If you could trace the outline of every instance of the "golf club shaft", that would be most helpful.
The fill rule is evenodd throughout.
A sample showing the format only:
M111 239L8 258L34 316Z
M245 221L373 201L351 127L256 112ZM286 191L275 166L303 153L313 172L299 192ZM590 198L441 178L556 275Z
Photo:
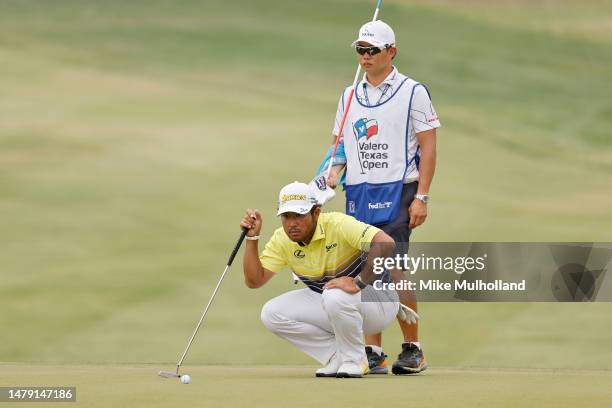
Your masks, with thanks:
M333 161L335 157L342 133L349 109L354 96L355 89L361 72L361 66L359 63L357 69L354 79L353 83L353 87L350 92L349 96L340 125L339 129L338 134L335 141L334 148L332 154L330 158L328 167L324 174L327 179L330 173L333 166ZM382 5L382 0L378 0L372 21L376 21Z
M208 311L224 279L231 266L232 263L249 229L243 228L240 236L229 258L226 266L216 286L208 303L205 308L195 329L191 337L188 342L187 346L177 364L176 372L178 376L178 372L197 334Z

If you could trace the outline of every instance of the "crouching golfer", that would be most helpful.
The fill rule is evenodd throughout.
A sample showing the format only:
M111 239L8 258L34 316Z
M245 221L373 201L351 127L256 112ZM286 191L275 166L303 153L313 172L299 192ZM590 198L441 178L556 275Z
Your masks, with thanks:
M289 267L307 287L285 293L268 301L261 311L262 322L270 331L287 340L323 365L316 373L316 377L361 377L369 372L363 335L380 332L395 319L399 309L396 291L387 292L376 290L368 284L381 277L373 273L373 258L388 256L396 246L393 239L382 230L340 213L321 213L312 192L306 184L295 182L284 187L279 194L278 212L283 226L276 230L259 257L258 240L262 225L262 217L258 210L248 210L240 225L249 229L244 256L244 273L246 285L250 288L259 288L284 267ZM364 246L370 247L367 259L361 256Z

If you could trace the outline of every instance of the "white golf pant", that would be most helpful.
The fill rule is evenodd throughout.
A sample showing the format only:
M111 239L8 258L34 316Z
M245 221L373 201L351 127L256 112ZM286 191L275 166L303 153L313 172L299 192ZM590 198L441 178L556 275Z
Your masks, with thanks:
M261 313L262 322L270 331L287 340L325 366L336 351L343 362L362 363L366 358L364 340L364 334L371 334L380 332L395 319L399 309L396 293L373 294L375 290L370 286L363 290L364 299L377 297L385 301L362 302L362 293L350 294L340 289L325 289L322 295L307 288L291 291L269 300L263 307Z

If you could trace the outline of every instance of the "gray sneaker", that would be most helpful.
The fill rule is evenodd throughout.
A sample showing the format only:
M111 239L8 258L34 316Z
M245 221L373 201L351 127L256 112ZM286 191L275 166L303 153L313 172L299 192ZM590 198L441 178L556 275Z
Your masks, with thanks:
M388 374L388 364L386 359L387 355L382 352L380 354L374 351L370 346L366 346L365 349L369 367L370 374Z
M422 350L412 343L402 343L402 351L399 355L397 360L392 364L392 373L397 375L408 374L415 374L424 371L428 366L423 355Z

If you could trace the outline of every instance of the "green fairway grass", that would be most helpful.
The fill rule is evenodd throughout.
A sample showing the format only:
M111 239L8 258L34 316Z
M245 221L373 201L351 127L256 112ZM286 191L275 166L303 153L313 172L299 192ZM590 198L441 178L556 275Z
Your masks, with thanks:
M340 91L352 80L357 61L350 45L360 25L372 17L374 1L133 1L5 0L0 2L0 363L0 384L62 384L79 386L79 403L95 406L159 406L199 400L239 405L237 390L253 394L256 406L291 405L302 406L337 400L375 402L378 395L341 382L315 382L313 361L265 330L259 319L260 308L269 298L295 287L286 271L259 290L248 290L243 283L240 254L186 362L194 382L188 386L155 377L156 370L173 368L222 271L239 232L238 224L245 208L260 208L264 217L264 240L279 225L275 213L277 190L289 181L310 181L331 139L331 129ZM412 237L421 241L612 241L612 80L612 9L609 2L414 1L385 1L380 17L395 28L399 51L396 63L400 71L429 85L443 127L438 131L438 161L427 222ZM595 385L609 380L612 363L610 303L422 303L420 336L431 370L416 378L372 377L363 381L399 401L413 391L422 405L473 405L602 406L611 394ZM385 350L393 359L400 349L400 332L394 323L384 334ZM325 209L343 211L343 193Z
M135 406L159 407L200 404L204 406L239 407L247 403L253 407L287 406L310 407L319 405L344 406L375 406L382 402L393 403L409 400L412 406L453 406L462 407L485 406L582 407L605 406L612 396L612 390L602 385L612 380L610 371L584 370L506 369L437 368L408 380L401 376L383 375L371 375L361 379L314 378L314 368L301 366L270 366L266 367L224 366L190 367L187 371L192 378L191 383L183 386L178 379L164 379L156 376L157 365L38 365L32 366L0 365L0 383L5 384L37 385L46 384L59 384L76 387L77 405L90 407ZM72 407L74 403L57 403L58 407ZM8 404L16 406L37 406L37 404Z

